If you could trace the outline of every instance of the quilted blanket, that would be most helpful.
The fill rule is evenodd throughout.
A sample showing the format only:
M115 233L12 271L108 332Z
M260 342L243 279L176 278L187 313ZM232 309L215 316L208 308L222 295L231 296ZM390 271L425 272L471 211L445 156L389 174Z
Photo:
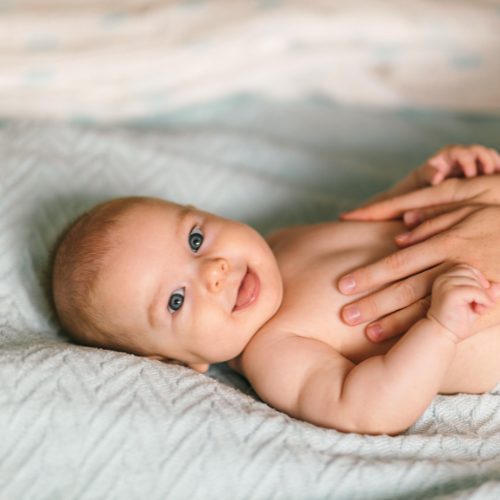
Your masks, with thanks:
M496 394L437 396L425 414L407 431L397 437L344 434L297 421L260 402L244 379L222 364L213 366L207 376L182 368L121 353L72 345L59 330L47 306L42 288L48 252L60 230L74 217L97 202L113 197L133 194L163 197L245 221L264 233L291 223L307 223L331 219L402 176L447 142L480 142L500 148L500 119L435 113L355 111L312 100L293 104L279 104L250 99L234 99L169 115L160 122L136 122L122 129L90 128L29 122L3 122L0 131L0 499L126 499L256 499L492 499L500 497L500 396Z

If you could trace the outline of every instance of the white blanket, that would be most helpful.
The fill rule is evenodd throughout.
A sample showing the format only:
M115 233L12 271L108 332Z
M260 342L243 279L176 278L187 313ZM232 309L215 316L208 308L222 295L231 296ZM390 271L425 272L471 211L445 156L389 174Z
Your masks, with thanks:
M431 114L356 112L311 101L291 106L249 100L220 102L165 119L162 130L97 130L31 123L6 123L0 130L0 430L0 499L147 499L287 499L497 499L500 495L500 395L437 396L420 421L399 437L348 435L294 420L256 400L246 382L223 365L211 368L211 378L184 368L114 352L71 345L64 340L49 313L38 281L56 235L69 220L101 199L132 194L160 196L246 221L265 232L286 224L331 219L413 168L445 142L481 142L500 148L500 119Z

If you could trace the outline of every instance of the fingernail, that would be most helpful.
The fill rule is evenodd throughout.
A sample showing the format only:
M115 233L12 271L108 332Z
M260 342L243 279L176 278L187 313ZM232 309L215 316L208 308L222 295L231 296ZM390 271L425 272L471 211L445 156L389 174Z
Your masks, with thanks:
M339 284L339 288L342 293L348 293L354 289L356 285L355 279L349 276L340 280Z
M405 241L409 239L412 233L410 232L406 232L408 233L399 234L401 235L396 236L396 240L401 242Z
M343 317L346 322L350 324L354 324L358 320L360 316L360 312L357 308L353 306L350 306L343 309Z
M419 212L408 212L404 214L404 220L406 224L417 225L421 223L423 219L422 214Z
M367 327L367 334L370 339L374 340L378 340L381 338L382 330L381 326L378 324L373 324Z

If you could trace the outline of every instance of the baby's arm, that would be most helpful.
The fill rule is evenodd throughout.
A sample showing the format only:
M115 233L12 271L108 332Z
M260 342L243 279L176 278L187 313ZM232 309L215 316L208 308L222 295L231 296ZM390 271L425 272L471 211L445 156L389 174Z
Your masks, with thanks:
M247 348L242 359L244 370L257 393L267 402L292 416L318 425L343 431L373 434L396 434L406 429L420 417L437 393L457 351L457 343L470 336L470 326L485 307L490 307L494 304L487 289L491 286L480 272L467 265L456 267L436 280L433 290L433 301L427 317L415 324L386 355L372 357L356 366L323 342L293 335L276 335L271 343L258 337Z
M500 154L493 149L478 145L465 146L459 145L450 145L443 148L426 161L423 165L412 171L409 175L389 189L372 198L361 206L369 205L396 196L428 186L438 184L446 178L459 176L472 177L482 174L486 175L500 172Z

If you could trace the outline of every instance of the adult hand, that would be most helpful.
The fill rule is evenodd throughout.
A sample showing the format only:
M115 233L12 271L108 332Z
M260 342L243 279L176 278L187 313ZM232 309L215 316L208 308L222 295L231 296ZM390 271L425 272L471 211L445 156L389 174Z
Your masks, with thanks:
M342 220L376 221L400 218L404 215L405 223L412 228L424 221L445 213L449 213L468 206L478 205L500 204L500 175L491 175L466 179L450 178L437 185L416 190L367 205L341 215Z
M422 242L399 251L379 261L344 276L339 283L339 290L346 295L357 294L387 283L396 282L385 289L364 297L344 307L342 317L347 324L355 325L383 317L368 326L366 332L371 341L381 341L407 331L416 321L426 315L429 306L431 289L435 278L458 263L466 263L481 270L489 281L500 282L500 206L476 204L472 206L461 206L441 216L455 215L443 225L443 231ZM400 215L409 208L426 205L421 201L427 198L427 204L437 201L426 193L422 198L423 189L417 197L414 192L399 198L399 204L386 205L378 218L372 215L364 221ZM463 195L446 199L456 204L483 196L482 191L475 188L463 193L458 183L471 183L485 178L469 180L450 180L455 186L453 191ZM477 333L500 322L500 307L495 307L479 319L472 327ZM496 194L489 190L484 191L485 199L500 202L500 185ZM439 189L444 184L429 188L429 190ZM407 203L409 197L414 197ZM420 204L415 204L420 198Z
M402 195L406 193L420 189L430 185L437 185L447 178L454 177L475 177L479 175L489 175L500 172L500 155L496 150L478 145L467 146L452 144L443 148L430 158L422 165L414 170L406 177L384 192L380 193L361 205L363 207L371 206L375 203Z

